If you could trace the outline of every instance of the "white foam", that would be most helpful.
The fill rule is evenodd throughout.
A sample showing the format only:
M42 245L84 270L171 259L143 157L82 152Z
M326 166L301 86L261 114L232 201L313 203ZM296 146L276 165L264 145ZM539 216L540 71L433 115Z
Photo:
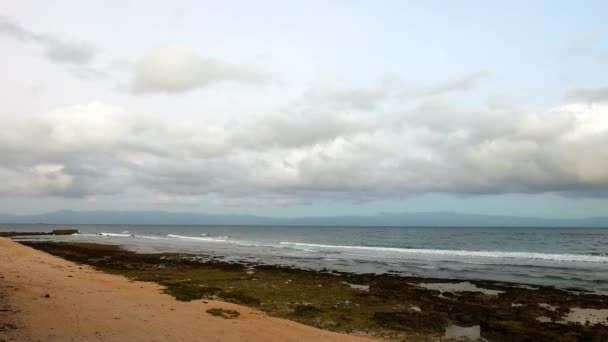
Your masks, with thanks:
M441 295L444 292L480 292L489 295L497 296L498 295L505 292L505 291L486 289L477 287L476 285L469 282L462 282L458 283L424 283L414 284L427 289L440 291Z
M184 236L172 234L168 234L167 237L172 238L180 239L193 240L199 241L214 242L225 242L228 240L224 239L212 238L202 237L198 237Z
M103 233L99 233L96 235L111 237L132 237L132 235L131 234L115 233L107 233L101 232Z
M480 257L502 259L517 259L538 260L561 261L587 262L598 263L608 263L608 257L604 256L581 255L571 254L557 254L541 253L519 252L483 251L455 250L419 249L413 249L389 247L353 246L315 244L306 243L285 242L280 242L281 245L286 245L304 247L310 247L330 249L363 250L381 252L390 252L406 254L420 254L446 256L471 257Z
M164 237L158 236L154 236L140 235L136 235L138 236L134 236L138 238L149 239L157 240L164 239Z
M467 341L488 341L481 337L481 329L479 325L475 326L468 327L464 327L453 325L451 325L446 328L445 333L445 338L450 340Z
M571 308L570 310L564 318L565 321L583 324L586 324L587 320L592 325L600 324L604 325L608 325L608 309L595 309L575 308Z
M347 285L353 289L359 290L361 291L365 291L369 292L370 286L368 285L353 284L345 282L343 282L341 283Z

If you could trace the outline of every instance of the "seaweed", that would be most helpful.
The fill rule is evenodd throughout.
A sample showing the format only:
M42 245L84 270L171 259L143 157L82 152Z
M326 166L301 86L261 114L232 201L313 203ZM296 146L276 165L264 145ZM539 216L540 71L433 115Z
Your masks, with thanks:
M219 308L214 308L206 310L206 312L213 316L220 317L227 319L234 318L238 317L240 314L238 311L234 310L225 309Z

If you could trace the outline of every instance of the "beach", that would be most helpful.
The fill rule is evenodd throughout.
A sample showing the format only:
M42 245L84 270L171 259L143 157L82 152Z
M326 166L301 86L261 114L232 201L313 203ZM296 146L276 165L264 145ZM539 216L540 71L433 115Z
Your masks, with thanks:
M440 342L608 342L608 22L608 1L152 1L4 1L0 4L1 82L0 146L0 341L138 341L314 342L335 341Z
M306 340L325 341L367 341L371 339L325 331L287 320L270 317L257 310L235 304L211 300L183 302L163 293L159 285L147 282L133 282L124 277L100 272L85 265L79 265L25 246L6 238L0 238L0 284L4 311L0 312L1 325L0 340L29 341L302 341ZM237 319L225 319L208 315L206 309L219 308L237 310L240 314Z
M304 270L286 267L226 262L222 258L200 259L200 255L165 253L136 253L114 245L70 242L22 241L36 250L3 238L0 245L0 258L10 261L0 265L1 284L13 314L14 322L6 322L17 328L3 333L21 340L89 340L198 341L360 341L376 339L403 341L482 340L495 341L604 341L608 335L608 297L584 291L570 291L549 287L475 280L462 281L415 277ZM215 317L205 311L217 308L239 311L238 318L227 319Z

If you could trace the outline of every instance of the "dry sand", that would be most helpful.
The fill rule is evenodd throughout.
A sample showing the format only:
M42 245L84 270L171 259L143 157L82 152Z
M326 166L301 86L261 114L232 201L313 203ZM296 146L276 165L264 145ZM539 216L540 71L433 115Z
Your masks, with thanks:
M375 341L367 338L329 332L282 319L270 317L257 310L229 303L214 301L179 302L169 295L163 294L160 286L152 283L132 282L123 277L102 273L83 265L78 265L19 244L7 238L0 238L0 278L0 286L10 306L19 312L4 312L2 320L14 320L19 328L13 331L0 331L0 341L14 338L18 341L228 341ZM241 314L237 319L225 319L211 316L204 311L211 308L237 309Z

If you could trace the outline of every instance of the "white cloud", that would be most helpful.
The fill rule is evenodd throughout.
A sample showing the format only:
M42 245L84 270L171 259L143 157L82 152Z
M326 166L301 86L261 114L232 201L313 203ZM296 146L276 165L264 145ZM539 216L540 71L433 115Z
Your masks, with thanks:
M69 187L72 183L73 177L64 173L64 166L57 164L38 164L33 167L33 171L38 185L42 190L52 193L56 191L62 191Z
M30 124L35 136L44 137L52 148L63 150L80 150L84 151L99 150L108 150L120 143L128 140L133 129L133 115L118 107L109 106L99 102L93 102L86 105L77 105L59 109L37 116Z
M258 84L270 81L271 77L252 66L231 64L209 58L205 58L190 50L177 48L164 48L148 52L136 66L133 82L133 92L138 93L151 93L155 92L178 93L185 92L208 86L212 84L224 81Z

